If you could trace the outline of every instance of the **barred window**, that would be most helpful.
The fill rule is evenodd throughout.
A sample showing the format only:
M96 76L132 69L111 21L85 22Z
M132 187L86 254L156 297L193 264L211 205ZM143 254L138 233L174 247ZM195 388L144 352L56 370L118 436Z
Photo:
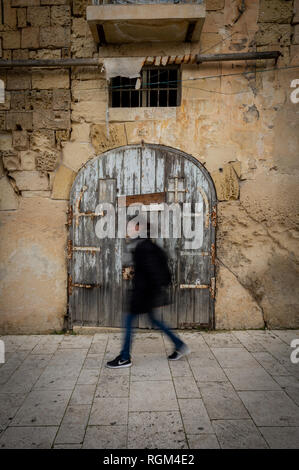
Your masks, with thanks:
M151 67L143 67L141 74L141 84L139 89L136 89L136 78L132 79L121 77L115 77L111 79L110 86L110 107L166 107L179 106L181 97L181 81L180 66L175 66Z

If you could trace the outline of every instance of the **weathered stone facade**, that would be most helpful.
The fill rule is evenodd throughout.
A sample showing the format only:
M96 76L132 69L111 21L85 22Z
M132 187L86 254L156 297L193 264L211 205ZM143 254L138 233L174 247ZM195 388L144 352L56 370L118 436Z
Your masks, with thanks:
M299 327L299 320L298 189L298 104L291 102L291 81L299 78L299 68L287 68L299 65L299 0L245 0L245 11L238 0L206 0L206 17L200 42L178 46L146 44L137 48L127 45L97 48L85 18L87 0L6 0L4 4L4 17L0 26L1 59L29 59L139 56L171 56L202 52L208 53L279 50L283 54L275 65L274 60L251 62L218 62L182 65L182 103L178 108L109 109L109 138L106 126L107 97L105 76L100 67L74 67L70 69L0 69L0 77L5 83L5 103L0 105L0 138L1 158L0 177L1 245L1 299L0 330L7 332L44 332L61 329L67 309L66 230L66 212L70 188L77 173L87 160L111 148L143 141L178 148L196 157L209 171L215 183L218 199L216 300L215 305L216 329L238 328Z

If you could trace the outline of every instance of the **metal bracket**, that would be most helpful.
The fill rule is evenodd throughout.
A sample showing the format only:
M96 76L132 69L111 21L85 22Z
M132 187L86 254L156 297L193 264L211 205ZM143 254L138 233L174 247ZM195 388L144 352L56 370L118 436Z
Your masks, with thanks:
M81 202L84 192L88 189L87 186L83 186L78 197L77 198L75 204L75 213L71 212L69 216L72 220L73 216L75 216L76 222L76 226L80 225L79 224L79 217L93 217L91 218L102 216L104 215L103 211L99 213L91 212L93 211L80 212L80 206Z
M66 225L69 227L71 227L72 223L73 216L73 212L72 205L69 205L67 212L67 221Z
M215 204L212 209L211 218L213 228L214 227L216 227L217 219L217 209Z
M72 254L74 251L81 252L88 252L92 254L94 254L101 251L101 248L99 247L78 246L73 246L72 241L70 238L67 243L67 257L68 259L72 259Z
M180 289L207 289L211 287L209 285L201 284L180 284Z
M214 298L215 300L215 277L212 277L211 280L210 290L210 294L213 300Z
M71 295L74 287L90 289L100 287L102 286L99 284L90 284L76 283L72 283L72 277L73 276L69 275L68 280L68 290L69 296Z
M215 277L212 277L211 279L211 283L210 285L202 284L181 284L179 285L180 289L209 289L211 297L214 299L215 297Z
M215 260L216 252L215 243L212 243L211 246L211 261L214 266L215 264Z

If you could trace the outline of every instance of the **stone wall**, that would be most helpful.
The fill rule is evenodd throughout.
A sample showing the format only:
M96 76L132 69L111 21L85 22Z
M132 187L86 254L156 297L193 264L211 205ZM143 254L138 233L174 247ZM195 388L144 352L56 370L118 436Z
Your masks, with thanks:
M0 72L6 86L6 102L0 106L0 143L2 159L0 186L0 207L4 221L2 239L9 236L1 261L3 283L0 325L12 331L46 332L61 327L66 310L66 208L73 179L87 160L106 150L123 145L146 142L172 146L192 154L207 168L214 180L218 196L216 328L298 327L298 194L298 106L290 101L290 82L299 76L298 69L285 68L299 64L299 0L245 0L245 11L240 0L206 0L207 14L200 43L176 46L144 44L138 48L127 46L96 48L85 18L86 0L12 0L5 3L4 16L5 24L0 27L2 58L44 58L142 55L147 56L183 55L200 51L209 53L251 51L280 50L283 55L277 61L229 62L182 66L182 102L179 108L109 109L109 138L106 129L107 95L105 78L99 67L80 67L57 70L42 69ZM18 299L12 295L13 283L17 279L20 286ZM28 241L31 216L32 220L32 247ZM48 228L45 213L50 215Z
M62 329L67 308L66 255L65 253L67 201L53 199L53 184L57 170L61 163L62 143L69 140L71 125L71 113L70 72L66 69L29 69L0 69L0 78L5 82L5 103L0 105L0 140L1 162L0 197L1 223L1 286L0 331L6 333L39 333ZM3 17L0 26L1 59L42 59L71 57L71 24L72 12L70 2L63 0L4 0L3 5Z

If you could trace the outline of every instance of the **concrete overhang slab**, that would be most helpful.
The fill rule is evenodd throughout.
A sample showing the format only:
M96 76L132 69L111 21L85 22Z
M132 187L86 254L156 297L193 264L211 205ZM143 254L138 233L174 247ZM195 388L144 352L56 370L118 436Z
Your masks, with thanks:
M88 6L86 13L87 20L94 38L97 43L104 44L115 44L174 41L179 42L199 41L205 17L205 4L147 4L123 5L109 4Z

